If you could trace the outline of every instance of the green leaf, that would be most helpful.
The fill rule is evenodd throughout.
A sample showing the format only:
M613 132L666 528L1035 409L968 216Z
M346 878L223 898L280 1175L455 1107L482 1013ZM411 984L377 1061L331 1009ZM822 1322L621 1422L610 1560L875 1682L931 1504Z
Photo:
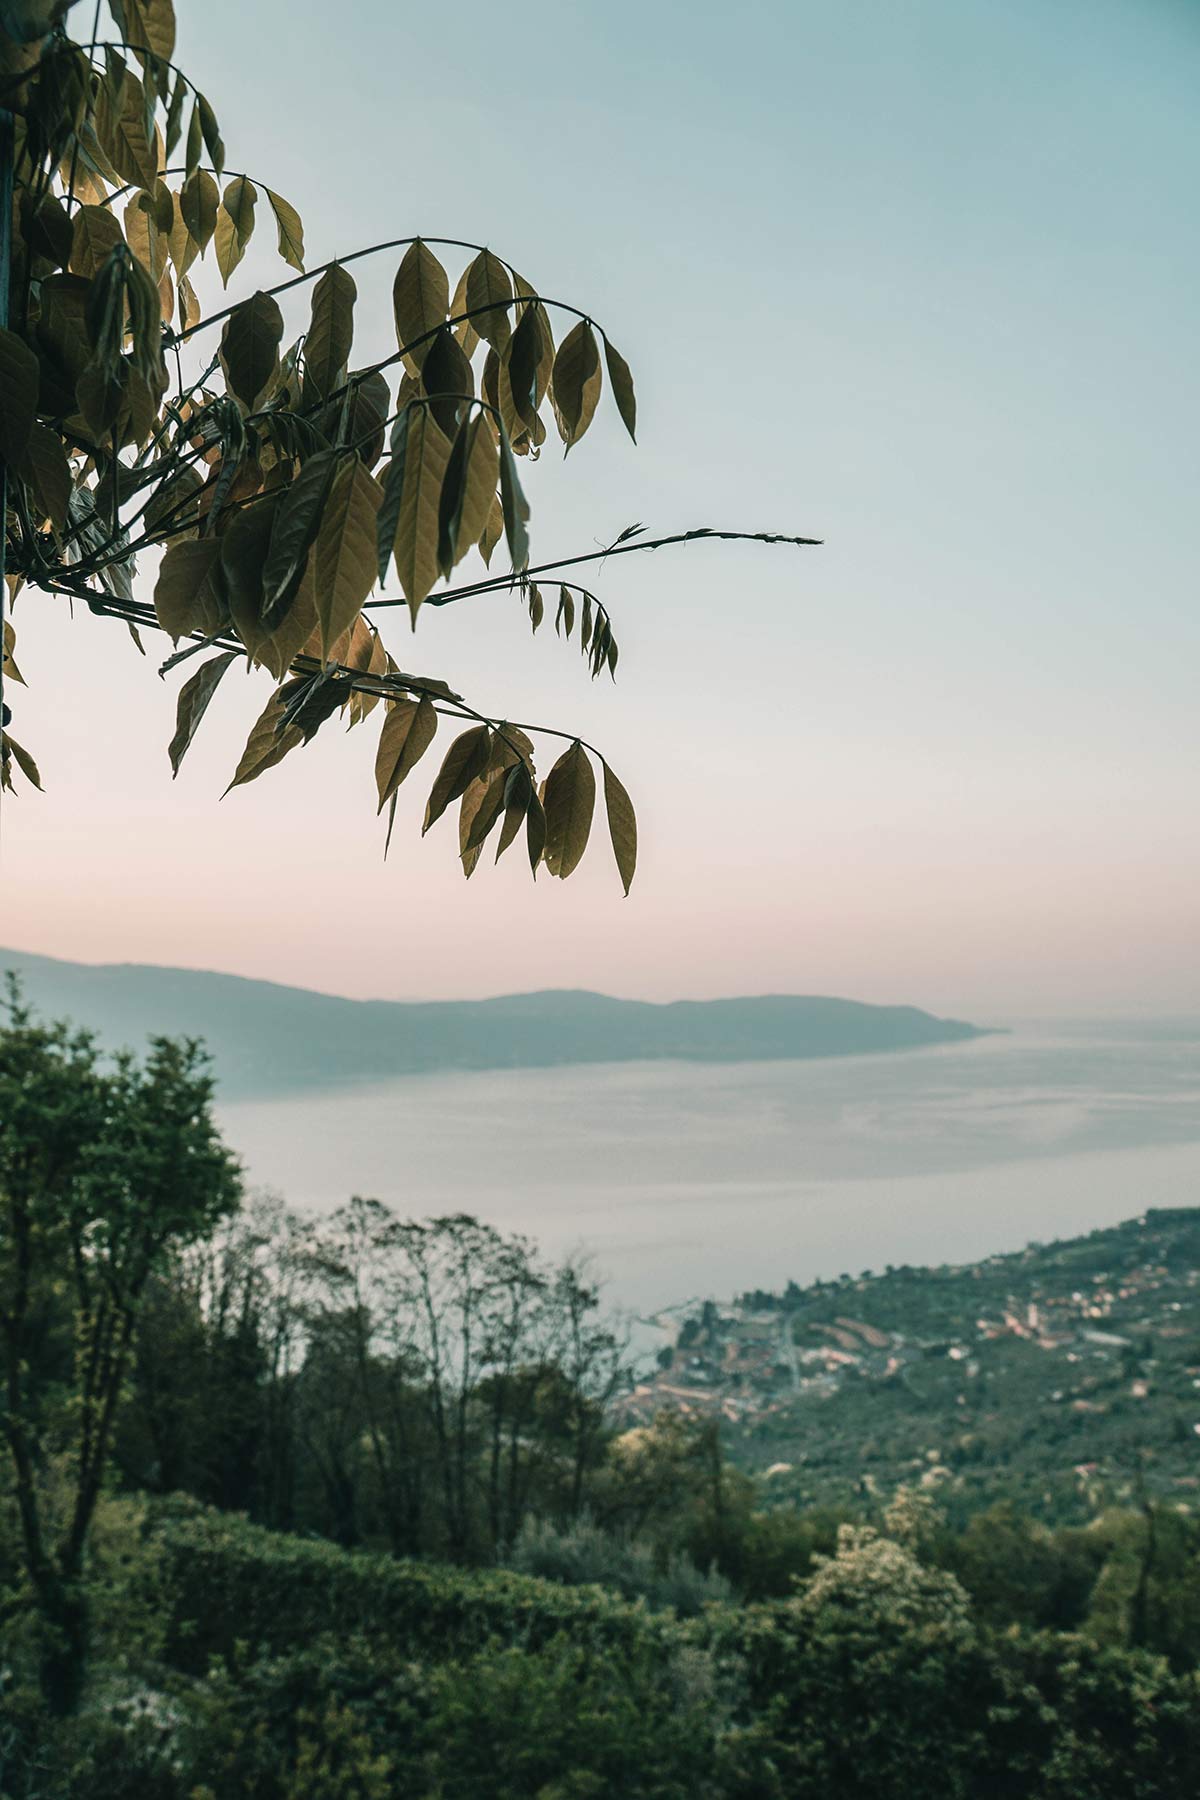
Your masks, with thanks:
M450 443L424 405L413 405L410 413L399 518L395 538L395 559L397 572L414 624L420 606L438 578L438 519L441 493L450 452Z
M216 182L207 170L198 170L184 183L179 196L180 215L191 239L202 256L214 235L218 221L219 191Z
M527 814L530 803L535 798L532 775L528 765L524 760L518 760L507 772L504 787L504 800L505 816L496 854L496 862L514 840Z
M382 495L379 484L357 457L344 457L336 473L322 517L313 553L315 560L317 619L320 626L323 657L328 657L331 645L352 625L373 585L376 571L376 519Z
M40 377L38 360L23 339L9 329L0 326L0 457L11 464L19 464L27 451L36 416Z
M625 894L629 894L636 868L637 854L637 823L632 803L626 790L607 763L602 762L605 804L611 843Z
M86 205L78 209L73 221L69 268L73 273L90 279L96 275L114 247L123 241L120 227L110 208L91 205Z
M559 600L555 618L555 633L560 636L560 624L569 641L574 623L575 612L573 596L567 586L561 585Z
M423 361L421 371L421 384L424 394L431 398L430 411L447 437L452 438L468 407L461 396L474 396L473 374L469 360L447 327L438 332Z
M171 0L119 0L112 8L124 41L136 49L144 46L158 57L169 61L173 57L176 38L176 24L174 10Z
M518 572L528 566L529 542L526 526L530 515L528 503L522 490L508 434L502 427L500 435L500 487L505 533L513 569Z
M594 415L601 389L601 367L598 349L590 322L582 319L564 338L555 358L551 386L551 399L559 431L567 450L582 437Z
M177 540L168 547L162 559L154 592L154 607L159 624L176 644L183 637L198 632L209 634L218 630L226 615L226 602L222 569L222 539L209 537Z
M423 241L418 239L410 246L400 264L393 284L393 307L398 346L414 371L420 368L429 350L429 342L417 342L446 320L449 310L449 284L446 272L436 256Z
M513 300L512 285L505 265L489 250L483 249L467 269L465 292L466 310L472 314L471 323L478 334L499 351L503 350L513 333L507 311Z
M283 333L283 317L273 296L260 291L236 307L225 322L220 342L220 358L230 390L250 410L273 376L278 360L278 352Z
M497 385L497 399L505 427L512 437L534 430L542 393L543 337L539 315L542 310L538 304L523 306L516 326L500 360Z
M322 276L313 291L311 320L305 344L305 400L308 401L310 387L315 398L323 398L331 393L344 375L353 341L354 312L357 290L355 282L347 271L335 262Z
M606 336L604 340L605 356L610 384L619 415L627 430L632 441L636 442L636 400L632 375L628 365Z
M566 880L578 864L588 843L595 801L595 778L586 752L577 740L555 763L547 778L544 797L546 824L545 861L551 874Z
M182 687L178 696L176 728L168 750L173 779L177 776L180 765L216 689L227 668L237 659L237 653L229 650L206 662Z
M419 701L400 699L389 703L380 735L375 768L380 812L432 743L437 727L437 714L428 696L422 696Z
M454 565L464 557L476 543L486 524L496 489L498 466L497 444L486 418L478 415L463 421L452 448L444 480L439 506L438 562L441 574L448 577Z
M217 262L223 285L227 287L230 277L242 259L253 231L257 191L252 182L242 177L236 177L227 184L215 228L215 248Z
M275 517L262 579L262 614L264 623L273 631L287 611L303 577L311 546L315 542L338 465L338 459L332 450L318 452L307 459L283 495Z
M450 803L464 793L466 789L487 767L491 748L491 735L487 724L481 724L463 733L451 744L429 797L422 830L424 836Z
M36 422L31 429L24 456L17 466L22 479L31 487L36 509L50 519L55 531L63 532L67 526L69 501L73 486L73 475L63 443L57 432Z
M158 175L157 153L146 128L146 101L142 84L132 72L127 72L123 81L119 106L112 98L105 83L101 83L96 99L95 128L100 145L123 180L152 191Z
M277 690L252 729L232 780L226 792L255 779L267 769L277 764L294 748L303 742L302 734L292 723L280 731L291 697L286 686Z
M9 754L27 779L36 790L42 791L40 773L33 757L7 731L0 731L0 766L3 772L2 785L12 788L7 762Z
M196 93L196 107L199 113L204 144L208 150L210 160L218 178L223 174L225 153L215 114L204 94Z
M278 252L285 262L303 274L304 241L302 223L299 215L291 205L268 187L265 191L275 217L278 231Z
M377 518L377 553L379 581L386 582L388 567L391 561L401 507L410 418L409 409L405 408L400 413L393 426L391 437L391 453L382 483L383 494Z
M536 792L531 796L526 815L527 851L531 868L535 878L537 869L543 858L547 836L547 820L542 799Z
M506 782L504 770L486 772L475 779L463 794L459 822L459 839L460 857L471 865L463 870L469 877L478 859L469 855L480 848L502 815Z
M266 661L270 629L263 619L263 579L274 527L282 497L276 491L232 513L218 540L221 547L221 568L232 624L252 661Z

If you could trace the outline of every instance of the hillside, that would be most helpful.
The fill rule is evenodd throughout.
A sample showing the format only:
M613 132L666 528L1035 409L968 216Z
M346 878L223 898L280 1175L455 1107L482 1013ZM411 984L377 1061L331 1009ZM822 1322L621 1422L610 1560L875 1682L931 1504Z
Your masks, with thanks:
M659 1318L673 1342L662 1353L660 1369L626 1403L630 1422L644 1422L663 1408L722 1419L730 1451L746 1468L770 1472L773 1496L802 1504L886 1495L900 1482L920 1482L963 1509L1006 1496L1051 1518L1088 1517L1110 1499L1128 1499L1142 1488L1194 1510L1200 1502L1200 1212L1199 1208L1158 1209L1114 1228L961 1266L898 1268L776 1293L754 1292L725 1307L712 1302Z
M84 965L18 951L0 950L0 970L15 970L38 1011L91 1027L111 1046L141 1044L149 1033L184 1033L203 1038L213 1053L224 1095L263 1095L420 1073L645 1060L752 1061L867 1054L958 1042L984 1035L980 1028L908 1007L879 1007L836 998L775 996L664 1004L628 1001L582 991L552 991L477 1001L418 1003L356 1000L213 972L137 965Z

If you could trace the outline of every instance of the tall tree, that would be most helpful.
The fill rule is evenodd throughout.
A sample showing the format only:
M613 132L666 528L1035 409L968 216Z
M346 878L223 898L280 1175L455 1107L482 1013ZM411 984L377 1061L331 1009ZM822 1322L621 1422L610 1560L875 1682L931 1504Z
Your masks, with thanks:
M175 1247L202 1237L238 1203L238 1165L220 1140L211 1116L212 1083L204 1053L196 1042L154 1039L144 1064L126 1055L105 1066L90 1035L35 1021L10 987L6 1025L0 1031L0 1346L4 1383L0 1423L11 1461L28 1581L45 1630L44 1684L53 1704L69 1708L77 1695L86 1649L87 1620L82 1580L88 1535L103 1483L137 1320L151 1279Z
M162 672L188 665L168 754L176 772L219 684L239 662L274 681L229 785L248 783L304 745L337 713L356 726L377 711L376 798L391 831L398 790L447 720L459 725L428 796L423 831L458 801L458 854L468 877L491 839L499 857L522 831L531 867L565 879L586 850L595 808L597 762L613 852L626 893L637 865L637 827L627 791L602 757L570 730L544 733L566 745L541 780L530 728L480 710L444 680L399 667L381 635L387 609L466 604L500 590L518 594L535 632L552 607L556 633L579 644L593 676L617 672L618 642L608 607L576 575L609 558L714 535L807 545L814 539L701 529L653 539L632 525L605 548L534 564L519 463L538 454L551 419L567 452L588 432L605 382L631 439L637 426L634 382L624 356L584 310L551 297L490 248L452 239L388 238L306 271L301 217L260 173L230 169L214 107L176 64L172 0L107 0L113 28L82 45L66 37L61 0L4 0L0 5L0 104L15 114L8 313L0 303L0 467L9 473L6 543L9 593L36 588L57 607L73 599L139 633L157 627L177 644ZM273 224L288 279L206 312L194 283L204 265L229 286L262 219ZM357 349L357 281L349 266L391 252L395 348ZM41 782L34 755L6 730L0 783ZM307 322L290 344L280 299L309 299ZM12 622L4 622L2 687L20 681ZM152 605L134 589L139 559L160 558ZM461 582L454 572L475 551L483 564ZM509 570L487 572L503 539ZM462 266L453 283L442 256Z

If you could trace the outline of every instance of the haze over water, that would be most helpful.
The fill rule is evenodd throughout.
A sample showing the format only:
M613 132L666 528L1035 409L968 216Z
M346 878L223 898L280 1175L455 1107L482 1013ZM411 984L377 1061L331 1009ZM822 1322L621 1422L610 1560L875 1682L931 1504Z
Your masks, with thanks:
M1200 1019L1159 1021L1033 1025L963 1045L884 1055L733 1065L646 1063L417 1077L275 1101L227 1104L221 1119L254 1184L277 1189L296 1207L328 1210L354 1193L376 1196L408 1217L468 1210L504 1229L526 1232L552 1254L589 1250L615 1304L644 1311L694 1295L718 1295L901 1263L960 1261L1117 1222L1154 1206L1200 1204Z

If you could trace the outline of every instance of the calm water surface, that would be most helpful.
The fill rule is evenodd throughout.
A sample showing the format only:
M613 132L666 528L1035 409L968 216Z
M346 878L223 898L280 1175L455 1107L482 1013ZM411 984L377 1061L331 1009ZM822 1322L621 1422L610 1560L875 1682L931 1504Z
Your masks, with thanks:
M961 1260L1119 1221L1152 1206L1200 1204L1200 1020L1037 1027L960 1046L866 1057L734 1065L634 1064L413 1077L279 1101L227 1104L221 1120L255 1184L277 1190L296 1206L328 1210L353 1193L371 1194L410 1215L464 1210L537 1239L552 1255L583 1248L592 1254L615 1302L641 1310L697 1294L721 1294L894 1264Z

